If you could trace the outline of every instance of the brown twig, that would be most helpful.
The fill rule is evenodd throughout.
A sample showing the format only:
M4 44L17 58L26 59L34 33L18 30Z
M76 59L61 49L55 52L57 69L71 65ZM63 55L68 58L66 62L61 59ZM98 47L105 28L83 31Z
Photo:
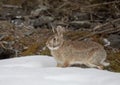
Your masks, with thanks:
M120 18L116 19L112 21L108 22L104 24L99 25L93 28L94 31L107 26L112 24L112 26L114 22L115 23L119 21L120 21Z
M103 3L94 4L87 6L80 7L82 8L82 9L94 7L102 5L114 4L115 3L120 3L120 1L113 1L109 2L105 2Z
M120 64L120 60L119 59L115 59L116 62Z
M109 34L113 33L120 32L120 26L117 27L118 29L113 30L107 33Z
M64 2L63 4L56 8L56 10L58 10L69 4L69 2Z

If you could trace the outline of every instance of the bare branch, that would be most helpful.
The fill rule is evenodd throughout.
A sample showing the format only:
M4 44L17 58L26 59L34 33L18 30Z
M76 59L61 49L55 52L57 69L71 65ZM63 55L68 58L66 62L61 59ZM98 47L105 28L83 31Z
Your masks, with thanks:
M119 18L117 19L116 19L112 21L106 23L95 27L96 28L92 28L94 29L93 32L87 35L80 38L79 40L83 40L84 39L92 36L96 34L106 33L106 34L118 32L120 31L120 26L114 27L116 28L113 27L108 29L107 25L108 26L111 25L112 22L112 24L117 22L120 21L120 18ZM105 30L101 30L101 31L97 29L104 28L102 27L106 27L106 29Z
M13 5L2 5L2 7L7 8L23 8L21 6Z
M114 4L115 3L120 3L120 1L110 1L112 2L107 2L95 4L90 5L81 7L82 9L94 7L102 5Z
M119 21L120 21L120 18L114 20L101 25L99 25L93 28L93 30L96 30L107 26L113 24L111 23L115 23Z

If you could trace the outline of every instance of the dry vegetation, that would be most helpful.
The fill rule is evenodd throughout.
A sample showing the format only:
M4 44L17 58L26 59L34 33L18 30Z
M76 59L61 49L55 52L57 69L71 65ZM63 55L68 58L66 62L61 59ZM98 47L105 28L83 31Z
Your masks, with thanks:
M28 26L29 27L22 26L24 27L18 27L10 22L10 20L7 20L8 18L4 20L0 20L0 44L1 48L2 48L15 51L14 57L18 56L31 55L39 54L44 55L50 55L49 50L46 48L45 43L47 39L52 33L51 28L57 26L55 25L60 25L65 26L68 30L69 31L65 34L66 38L65 36L66 39L79 40L90 38L95 41L100 43L103 44L103 38L107 38L110 34L116 34L120 35L120 1L118 0L54 0L56 1L50 0L4 0L0 1L0 11L1 17L4 10L1 5L6 4L13 5L21 7L24 13L25 13L24 17L26 17L26 16L31 18L31 11L33 11L39 8L44 11L40 11L39 15L36 16L32 15L33 20L36 17L41 19L41 16L44 16L45 20L43 19L37 26L37 28L32 27L32 28ZM110 62L110 66L105 69L112 71L120 72L120 52L116 52L112 51L116 48L112 48L106 47L105 48L108 54L108 61ZM43 6L47 8L40 8L38 6ZM53 18L53 21L48 18L45 18L47 17Z

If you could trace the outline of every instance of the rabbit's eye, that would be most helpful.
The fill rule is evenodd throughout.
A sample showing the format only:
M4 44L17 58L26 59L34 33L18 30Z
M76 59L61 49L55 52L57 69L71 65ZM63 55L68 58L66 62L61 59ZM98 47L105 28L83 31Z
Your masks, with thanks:
M56 39L57 38L52 39L55 41Z

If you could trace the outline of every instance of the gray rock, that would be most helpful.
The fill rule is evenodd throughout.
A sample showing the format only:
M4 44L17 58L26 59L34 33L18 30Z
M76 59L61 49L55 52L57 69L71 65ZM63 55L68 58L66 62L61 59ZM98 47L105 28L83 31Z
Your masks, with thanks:
M114 48L120 49L120 35L114 34L112 34L107 38L110 42L110 46Z
M47 24L51 23L54 19L53 17L49 16L41 16L41 17L33 19L30 20L30 25L31 25L36 28L39 27L40 27Z

